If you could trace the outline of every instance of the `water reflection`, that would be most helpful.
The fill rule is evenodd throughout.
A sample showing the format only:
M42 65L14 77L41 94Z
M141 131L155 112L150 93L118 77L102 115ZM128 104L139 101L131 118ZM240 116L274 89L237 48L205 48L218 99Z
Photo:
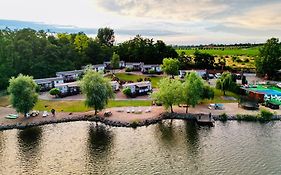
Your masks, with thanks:
M110 157L112 146L113 148L113 140L114 136L111 130L105 126L101 124L98 125L92 124L89 129L88 148L88 165L89 165L88 169L90 172L101 173L105 171Z
M166 145L170 145L174 144L175 140L174 133L174 127L172 121L166 120L167 121L163 121L157 125L156 130L157 130L156 133L160 133L160 137L162 142Z
M39 154L40 150L40 146L42 135L42 129L39 127L31 127L33 128L28 128L23 130L19 130L18 133L18 138L19 158L20 158L22 165L22 167L26 167L28 169L33 169L29 167L36 167L40 161L40 157L41 157Z
M185 121L186 140L188 144L188 145L192 150L196 151L196 150L198 147L199 137L198 130L198 126L193 122L191 122Z

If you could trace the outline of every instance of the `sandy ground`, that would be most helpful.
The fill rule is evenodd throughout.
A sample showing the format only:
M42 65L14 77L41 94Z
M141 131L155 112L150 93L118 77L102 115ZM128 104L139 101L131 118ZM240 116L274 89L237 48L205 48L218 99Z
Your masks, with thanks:
M158 117L161 113L166 112L164 108L160 106L153 106L149 107L129 107L109 108L104 110L99 113L100 116L103 116L104 112L110 111L113 115L106 118L113 121L129 122L146 120L147 119L152 119ZM94 114L94 112L92 111L82 113L71 113L61 112L57 113L55 117L51 116L51 114L47 117L42 117L42 111L39 116L27 118L21 115L18 119L8 119L4 118L9 114L14 114L16 113L14 109L5 107L0 107L0 125L10 125L18 123L26 124L27 123L35 123L41 121L50 121L60 119L68 118L72 116L82 116L85 114ZM194 108L190 107L189 109L189 113L196 114L208 114L211 112L212 115L218 115L224 113L229 115L244 114L250 114L255 115L259 113L259 110L252 111L243 109L238 107L237 103L229 103L224 105L225 109L221 110L212 110L208 109L208 105L199 105ZM185 113L185 108L177 107L179 106L174 106L174 112L181 113ZM271 110L267 108L269 110L273 112L277 115L281 115L281 109L277 110ZM141 111L141 114L131 113L127 113L128 109L130 111L134 110L135 111ZM150 113L145 111L150 110ZM264 108L263 106L259 108Z

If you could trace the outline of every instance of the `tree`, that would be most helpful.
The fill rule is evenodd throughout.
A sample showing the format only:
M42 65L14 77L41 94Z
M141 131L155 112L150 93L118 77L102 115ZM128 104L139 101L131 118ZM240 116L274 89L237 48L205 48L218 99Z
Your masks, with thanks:
M112 69L116 69L119 68L120 64L119 66L120 62L120 59L119 55L114 52L111 59L111 65Z
M86 106L91 107L93 107L95 111L95 115L97 114L98 110L100 110L104 109L107 104L109 99L114 97L113 89L112 88L110 83L108 79L105 78L99 73L89 69L88 71L87 69L83 78L79 83L80 86L83 94L87 97L85 102Z
M103 44L109 47L112 47L115 41L114 30L107 27L103 28L98 29L97 38L100 44Z
M260 52L258 57L255 59L255 63L257 71L257 73L264 76L265 75L267 75L269 79L272 79L276 73L281 67L281 44L277 38L272 38L268 40L267 41L262 48L260 48L259 52Z
M159 90L151 95L153 99L155 99L156 102L159 102L163 104L166 109L170 108L172 114L174 112L173 109L173 105L178 104L181 102L182 83L179 80L175 79L171 79L167 77L162 79L158 82Z
M164 58L163 60L162 69L166 74L174 76L174 75L178 75L179 69L179 64L180 64L178 60L179 59L168 58Z
M186 105L186 113L188 112L188 108L190 105L194 107L198 104L203 97L204 89L204 84L202 78L198 76L195 72L191 72L190 74L185 77L185 82L183 83L182 100Z
M206 53L202 53L197 50L196 50L194 54L195 58L194 57L195 65L198 68L203 68L208 69L213 68L214 62L215 64L215 59L213 55Z
M60 90L57 88L52 88L49 92L49 94L57 97L60 93Z
M236 83L234 82L233 81L232 75L228 72L224 72L221 77L217 80L216 85L216 87L217 89L221 89L223 92L225 96L227 94L225 93L228 89L229 90L233 89L234 85L236 88Z
M33 80L33 78L29 76L25 76L21 74L17 77L12 77L9 82L8 92L10 93L10 98L12 106L16 109L17 112L22 113L26 116L26 115L35 105L38 99L38 95L36 92L36 84Z

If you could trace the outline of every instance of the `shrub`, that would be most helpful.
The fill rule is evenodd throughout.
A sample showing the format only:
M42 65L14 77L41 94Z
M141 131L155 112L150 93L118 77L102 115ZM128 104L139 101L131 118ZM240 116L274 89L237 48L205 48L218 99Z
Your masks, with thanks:
M259 112L261 113L258 115L260 121L268 121L272 120L273 114L273 113L267 110L263 109Z
M243 115L239 114L237 116L237 120L240 121L257 121L257 116L253 115L249 115L247 114Z
M146 78L145 76L144 81L151 81L151 79L147 77Z
M227 121L228 119L228 115L227 117L226 113L222 113L224 114L219 115L219 120L223 121Z
M244 61L245 63L249 63L250 61L247 57Z
M147 72L150 74L156 74L156 71L152 69L151 69Z
M54 88L50 90L49 93L50 95L57 96L60 94L60 90L58 88Z
M133 68L125 68L125 72L132 72L133 70Z
M138 78L137 81L138 82L142 82L144 80L142 78Z
M136 119L132 121L130 125L131 125L132 128L137 128L139 125L140 121Z
M127 88L123 89L122 93L123 91L123 95L124 94L127 96L131 96L132 95L131 90L129 87L125 87Z

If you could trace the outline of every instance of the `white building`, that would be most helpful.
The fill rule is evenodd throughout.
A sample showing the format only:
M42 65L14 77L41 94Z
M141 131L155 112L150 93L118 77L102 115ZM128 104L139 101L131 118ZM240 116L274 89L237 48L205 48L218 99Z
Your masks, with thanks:
M72 71L68 71L58 72L57 71L56 76L59 77L63 78L64 82L72 82L78 80L79 77L83 74L84 70L74 70Z
M143 65L141 69L142 73L149 73L150 70L155 71L155 73L162 73L162 70L160 65L156 64L151 64L153 65Z
M116 81L111 81L111 85L113 90L116 91L118 91L120 88L120 84Z
M131 69L135 71L141 71L144 64L143 62L133 63L127 62L129 63L126 63L125 67Z
M59 89L61 94L59 95L63 97L64 96L75 95L80 93L80 89L77 82L72 82L68 83L58 84L54 87Z
M40 91L47 91L55 87L55 85L64 83L63 78L61 77L53 77L51 78L36 79L34 80L40 87Z
M146 82L141 82L131 83L125 84L124 83L123 88L130 88L132 94L141 95L147 94L147 93L152 91L152 86L150 81L144 81Z

